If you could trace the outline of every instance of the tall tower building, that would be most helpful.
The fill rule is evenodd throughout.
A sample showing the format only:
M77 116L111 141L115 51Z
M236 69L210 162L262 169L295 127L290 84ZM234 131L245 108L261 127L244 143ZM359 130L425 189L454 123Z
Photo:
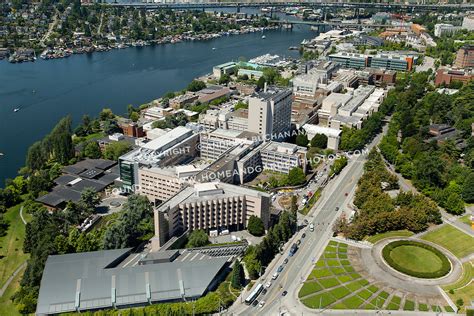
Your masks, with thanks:
M248 127L248 131L259 134L264 140L276 140L285 138L291 130L291 117L292 91L288 89L282 89L274 87L268 88L265 86L264 90L257 93L249 98Z

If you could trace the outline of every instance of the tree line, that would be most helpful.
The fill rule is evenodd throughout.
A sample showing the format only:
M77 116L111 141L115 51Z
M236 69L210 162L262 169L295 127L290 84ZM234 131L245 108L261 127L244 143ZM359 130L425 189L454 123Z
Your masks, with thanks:
M386 191L398 188L398 180L396 176L387 170L381 154L374 148L369 154L368 159L364 167L364 173L359 181L353 202L357 209L352 221L349 222L344 216L338 218L333 228L336 233L341 233L350 239L360 240L367 236L394 230L401 230L406 229L415 232L425 231L430 223L438 224L441 223L441 216L435 203L425 196L414 194L410 192L399 192L396 197L392 198Z
M394 165L396 171L402 174L405 178L410 179L416 188L421 192L435 200L438 204L449 212L455 214L461 214L465 212L464 204L474 202L474 141L471 135L474 118L474 83L465 84L457 93L451 95L441 94L435 91L428 85L427 94L421 97L415 95L411 87L401 94L387 134L382 140L379 147L385 159ZM434 140L429 132L429 124L443 124L456 128L457 132L445 140L440 141ZM427 78L423 83L427 84Z

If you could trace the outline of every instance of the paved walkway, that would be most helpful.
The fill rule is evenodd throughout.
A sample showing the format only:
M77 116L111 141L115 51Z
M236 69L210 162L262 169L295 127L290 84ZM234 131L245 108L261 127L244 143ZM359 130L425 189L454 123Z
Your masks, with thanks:
M22 222L26 225L27 223L23 216L23 210L24 206L22 205L19 212Z
M26 267L27 263L26 260L21 266L16 269L13 273L7 280L0 290L0 297L2 297L4 293L7 289L10 284L17 275Z

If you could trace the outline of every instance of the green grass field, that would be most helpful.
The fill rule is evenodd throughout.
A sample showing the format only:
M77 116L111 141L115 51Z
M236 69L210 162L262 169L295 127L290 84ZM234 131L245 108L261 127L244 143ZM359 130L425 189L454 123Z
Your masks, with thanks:
M0 237L0 287L2 287L10 276L21 264L27 260L28 255L23 253L22 249L25 236L25 226L20 217L19 212L21 205L21 203L7 210L4 216L9 222L10 225L7 232L7 235ZM2 297L0 297L0 315L5 316L15 316L20 315L10 299L19 287L19 284L23 271L19 274L12 281ZM27 221L31 219L30 215L23 212L23 215Z
M397 230L399 231L394 231L378 234L371 236L365 238L365 240L374 244L379 241L386 238L395 237L408 237L413 235L414 233L410 231L406 230Z
M454 283L444 287L443 288L450 297L454 303L459 299L462 299L464 303L460 310L463 311L466 305L470 305L470 303L474 297L474 283L473 279L474 275L474 271L473 262L471 261L463 264L463 273L461 277Z
M440 258L433 252L427 249L422 248L417 246L406 245L404 246L396 247L390 252L390 256L395 262L404 267L412 271L419 272L434 272L439 270L442 266L442 262Z
M464 233L458 229L448 224L444 224L444 226L440 228L428 233L422 237L422 239L436 243L440 245L450 251L459 258L462 258L473 253L474 251L474 238Z
M0 238L0 288L11 275L21 264L27 260L28 255L23 253L22 248L25 235L25 226L20 217L19 212L21 206L20 204L11 208L4 214L4 218L9 221L10 226L9 227L6 236Z

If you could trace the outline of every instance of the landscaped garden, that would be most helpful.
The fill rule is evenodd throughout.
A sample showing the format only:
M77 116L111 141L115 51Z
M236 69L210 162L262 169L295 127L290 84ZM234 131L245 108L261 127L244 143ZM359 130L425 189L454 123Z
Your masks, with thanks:
M402 294L384 286L379 282L370 282L355 271L348 257L348 245L334 241L330 241L319 261L315 264L314 268L303 285L299 292L299 299L305 306L315 309L346 309L351 310L358 309L375 310L379 309L388 310L429 311L452 311L449 306L444 306L432 305L425 301L418 301L407 295L400 295Z
M382 251L383 258L391 267L400 272L414 277L423 278L438 278L448 274L451 269L451 264L445 255L439 250L431 246L424 243L408 240L392 241L384 247Z

